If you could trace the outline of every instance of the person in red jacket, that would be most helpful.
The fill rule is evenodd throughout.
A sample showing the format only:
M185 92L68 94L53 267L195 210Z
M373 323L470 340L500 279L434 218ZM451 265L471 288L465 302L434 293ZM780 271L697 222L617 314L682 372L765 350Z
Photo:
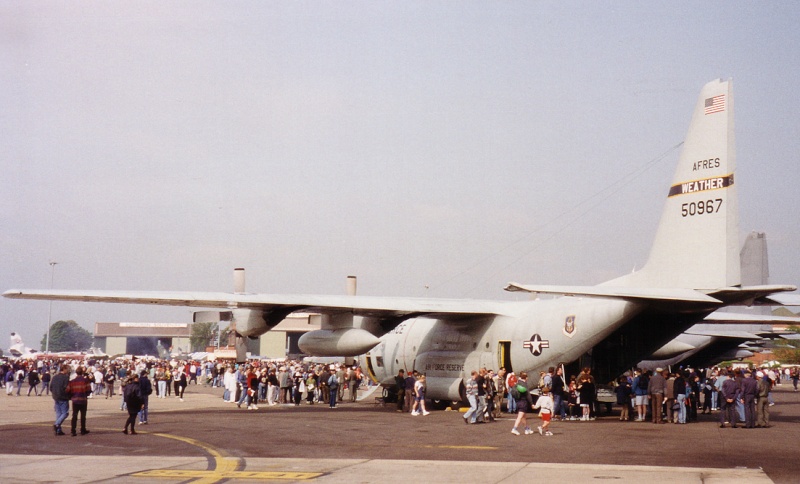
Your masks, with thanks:
M84 376L85 372L83 367L76 368L76 378L70 381L67 386L66 392L72 403L72 408L71 435L76 437L76 430L79 412L81 423L81 435L85 435L90 432L86 428L86 416L88 404L88 397L92 392L91 385L88 379Z

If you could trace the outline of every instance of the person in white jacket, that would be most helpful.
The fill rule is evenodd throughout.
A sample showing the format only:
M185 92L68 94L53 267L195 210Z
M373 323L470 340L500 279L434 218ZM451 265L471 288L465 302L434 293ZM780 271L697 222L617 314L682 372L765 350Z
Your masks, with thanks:
M537 427L538 431L540 435L552 436L553 435L549 428L549 427L554 409L554 403L549 387L546 386L542 388L541 395L533 407L535 409L540 409L539 415L543 422L542 425Z
M234 373L233 368L229 366L226 371L223 378L224 396L228 396L227 397L224 402L231 403L235 402L235 398L237 387L237 379Z

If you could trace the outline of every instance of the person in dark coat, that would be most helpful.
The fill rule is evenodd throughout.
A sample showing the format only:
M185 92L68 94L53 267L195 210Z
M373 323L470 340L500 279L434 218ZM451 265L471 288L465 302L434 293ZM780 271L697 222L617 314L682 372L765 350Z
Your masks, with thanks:
M123 392L123 397L125 401L129 415L123 431L124 434L129 434L128 428L130 427L130 435L136 435L135 426L138 413L143 407L142 398L138 374L134 373L131 378L125 386Z
M138 413L140 424L148 424L149 396L152 394L153 390L152 384L148 377L147 370L143 370L140 375L139 380L140 394L142 402L141 410Z
M66 391L69 382L70 370L70 366L66 363L61 366L59 371L52 379L50 384L52 393L51 394L55 403L54 408L56 415L54 426L54 432L56 436L65 435L61 427L62 423L65 421L69 414L69 408L70 398Z
M738 381L734 378L727 378L722 384L721 390L722 404L722 411L720 414L720 428L724 427L726 423L730 423L732 428L736 428L737 418L735 406L736 404L736 400L739 399L741 394Z
M745 373L745 377L741 382L741 400L743 401L745 408L745 428L755 428L756 420L756 401L758 394L758 383L749 369Z
M40 377L38 372L35 367L30 370L27 376L29 385L27 396L29 397L32 390L35 396L39 396L38 387L40 381Z
M616 403L620 406L621 410L620 421L626 421L630 420L629 413L630 412L631 398L633 391L630 383L626 377L623 376L618 379L618 385L615 390L616 396Z

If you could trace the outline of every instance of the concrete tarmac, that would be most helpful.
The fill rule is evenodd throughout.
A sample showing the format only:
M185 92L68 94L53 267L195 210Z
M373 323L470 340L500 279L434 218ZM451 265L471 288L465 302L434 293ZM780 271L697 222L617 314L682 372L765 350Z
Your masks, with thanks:
M800 479L794 459L800 435L800 392L794 393L789 385L779 386L773 394L778 405L771 407L771 429L719 429L718 414L700 415L700 422L684 425L620 422L616 413L590 422L553 422L553 437L511 435L512 416L488 424L466 425L458 411L437 411L418 417L396 412L394 406L378 406L371 397L356 403L343 402L334 410L323 404L262 406L257 410L247 410L221 400L221 389L190 385L182 403L176 398L151 398L149 424L137 426L138 435L124 435L121 431L128 414L120 410L120 398L93 398L89 403L88 436L53 436L53 401L47 396L21 397L0 394L0 481L5 482L248 482L271 480L282 482L392 482L399 478L441 483L494 483L552 479L576 482L607 480L626 482L796 482ZM528 414L534 430L539 421L533 414Z

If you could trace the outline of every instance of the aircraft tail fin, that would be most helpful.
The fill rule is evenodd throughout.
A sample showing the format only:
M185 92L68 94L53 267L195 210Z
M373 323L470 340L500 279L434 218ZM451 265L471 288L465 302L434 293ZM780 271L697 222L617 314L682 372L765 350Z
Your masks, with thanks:
M741 276L743 285L762 285L769 284L769 272L768 255L766 233L753 231L746 238L740 254L741 264Z
M704 86L697 101L675 174L669 190L654 242L647 262L641 270L606 283L615 286L705 289L739 286L741 282L738 242L738 206L735 183L736 159L735 153L732 81L715 80Z

